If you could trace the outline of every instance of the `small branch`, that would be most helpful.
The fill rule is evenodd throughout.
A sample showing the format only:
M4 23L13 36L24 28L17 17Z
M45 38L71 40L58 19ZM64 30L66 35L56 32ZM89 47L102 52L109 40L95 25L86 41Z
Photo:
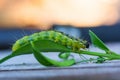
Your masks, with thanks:
M109 54L97 52L85 51L79 51L76 53L89 55L95 56L108 57L106 58L113 59L120 59L120 55Z
M15 57L11 54L1 59L0 60L0 64L9 59L13 57Z

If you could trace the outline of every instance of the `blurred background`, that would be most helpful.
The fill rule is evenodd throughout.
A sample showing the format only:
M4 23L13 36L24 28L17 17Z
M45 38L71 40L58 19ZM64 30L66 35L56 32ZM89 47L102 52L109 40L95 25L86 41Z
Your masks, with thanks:
M44 30L52 29L62 31L76 37L79 37L86 40L90 41L88 33L89 28L90 29L98 35L104 42L109 43L120 42L120 0L0 0L0 49L2 50L7 49L11 49L13 43L20 38L26 35L29 35L39 31Z

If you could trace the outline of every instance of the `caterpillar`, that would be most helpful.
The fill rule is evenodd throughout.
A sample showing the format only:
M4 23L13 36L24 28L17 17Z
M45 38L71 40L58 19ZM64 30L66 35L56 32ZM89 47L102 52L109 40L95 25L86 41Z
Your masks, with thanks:
M89 47L89 45L87 41L75 38L68 35L62 32L51 30L46 30L48 31L43 31L36 33L33 34L28 36L24 36L24 37L18 40L13 44L12 50L12 52L13 50L12 55L8 56L10 58L14 56L16 56L24 54L29 54L33 53L33 50L31 46L30 42L34 43L35 47L41 52L74 52L82 50L80 49L85 49ZM1 63L7 60L9 58L2 58L4 59L0 60L0 64Z
M13 51L16 51L23 47L24 49L24 46L28 46L30 45L29 40L31 40L36 43L36 44L41 50L39 51L47 52L45 51L49 51L49 49L47 47L51 48L49 47L52 46L53 48L52 44L51 46L50 43L48 44L47 41L53 42L59 45L65 46L67 48L73 51L76 50L78 50L88 48L88 44L87 41L83 41L79 39L75 38L72 37L68 35L61 32L49 30L50 31L44 31L37 33L35 33L29 36L26 36L16 41L12 48ZM58 49L56 45L55 47L54 48L54 50L50 50L51 51L49 52L54 51L52 52L59 51L59 47ZM45 47L42 45L46 45L45 44L49 46L45 46ZM57 50L55 50L55 48L56 46ZM43 44L41 43L42 41L43 43ZM46 50L47 48L48 50ZM28 51L29 53L29 50Z

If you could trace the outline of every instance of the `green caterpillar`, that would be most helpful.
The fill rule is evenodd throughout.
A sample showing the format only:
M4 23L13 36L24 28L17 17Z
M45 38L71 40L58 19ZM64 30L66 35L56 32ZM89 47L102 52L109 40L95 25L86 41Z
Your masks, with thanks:
M26 54L37 53L38 53L37 55L35 54L34 55L39 62L44 65L48 66L52 65L59 66L68 66L75 63L75 60L73 59L63 61L59 62L61 61L55 61L48 58L47 58L40 53L41 52L63 52L61 53L68 52L75 52L88 48L88 44L87 41L82 40L75 38L69 36L61 32L50 30L46 31L42 31L38 33L35 33L29 36L25 36L22 38L16 41L14 45L13 43L12 52L13 50L12 54L11 54L4 58L0 60L0 64L1 63L15 56ZM39 59L42 58L43 58L43 60Z
M16 51L24 49L24 52L20 52L20 54L23 53L28 53L32 52L30 46L29 40L30 42L30 40L33 41L36 46L37 47L39 48L41 52L62 52L60 51L66 52L68 48L68 51L72 51L72 52L76 50L85 49L87 47L88 47L87 41L80 40L69 36L64 34L65 33L57 32L59 31L55 31L49 30L51 31L44 31L37 33L35 33L29 36L26 36L16 41L17 42L13 45L12 50L12 51ZM65 51L62 47L58 47L61 45L65 47ZM27 48L25 51L26 46Z

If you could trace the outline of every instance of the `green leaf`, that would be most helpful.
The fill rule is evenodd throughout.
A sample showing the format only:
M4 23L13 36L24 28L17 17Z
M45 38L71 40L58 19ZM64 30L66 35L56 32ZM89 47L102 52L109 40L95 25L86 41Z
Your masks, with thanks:
M34 56L39 63L45 66L52 66L53 64L49 62L46 58L47 57L45 57L39 52L37 52L39 51L33 48L33 52Z
M53 59L48 58L41 54L41 52L39 52L39 51L35 46L33 42L31 42L32 50L33 48L33 53L35 57L38 61L40 63L46 66L57 66L61 67L70 66L74 64L75 64L75 61L76 60L72 59L61 61L51 60Z
M97 35L90 30L89 29L89 34L93 45L107 52L110 51L107 46L103 43L103 41L98 38Z

